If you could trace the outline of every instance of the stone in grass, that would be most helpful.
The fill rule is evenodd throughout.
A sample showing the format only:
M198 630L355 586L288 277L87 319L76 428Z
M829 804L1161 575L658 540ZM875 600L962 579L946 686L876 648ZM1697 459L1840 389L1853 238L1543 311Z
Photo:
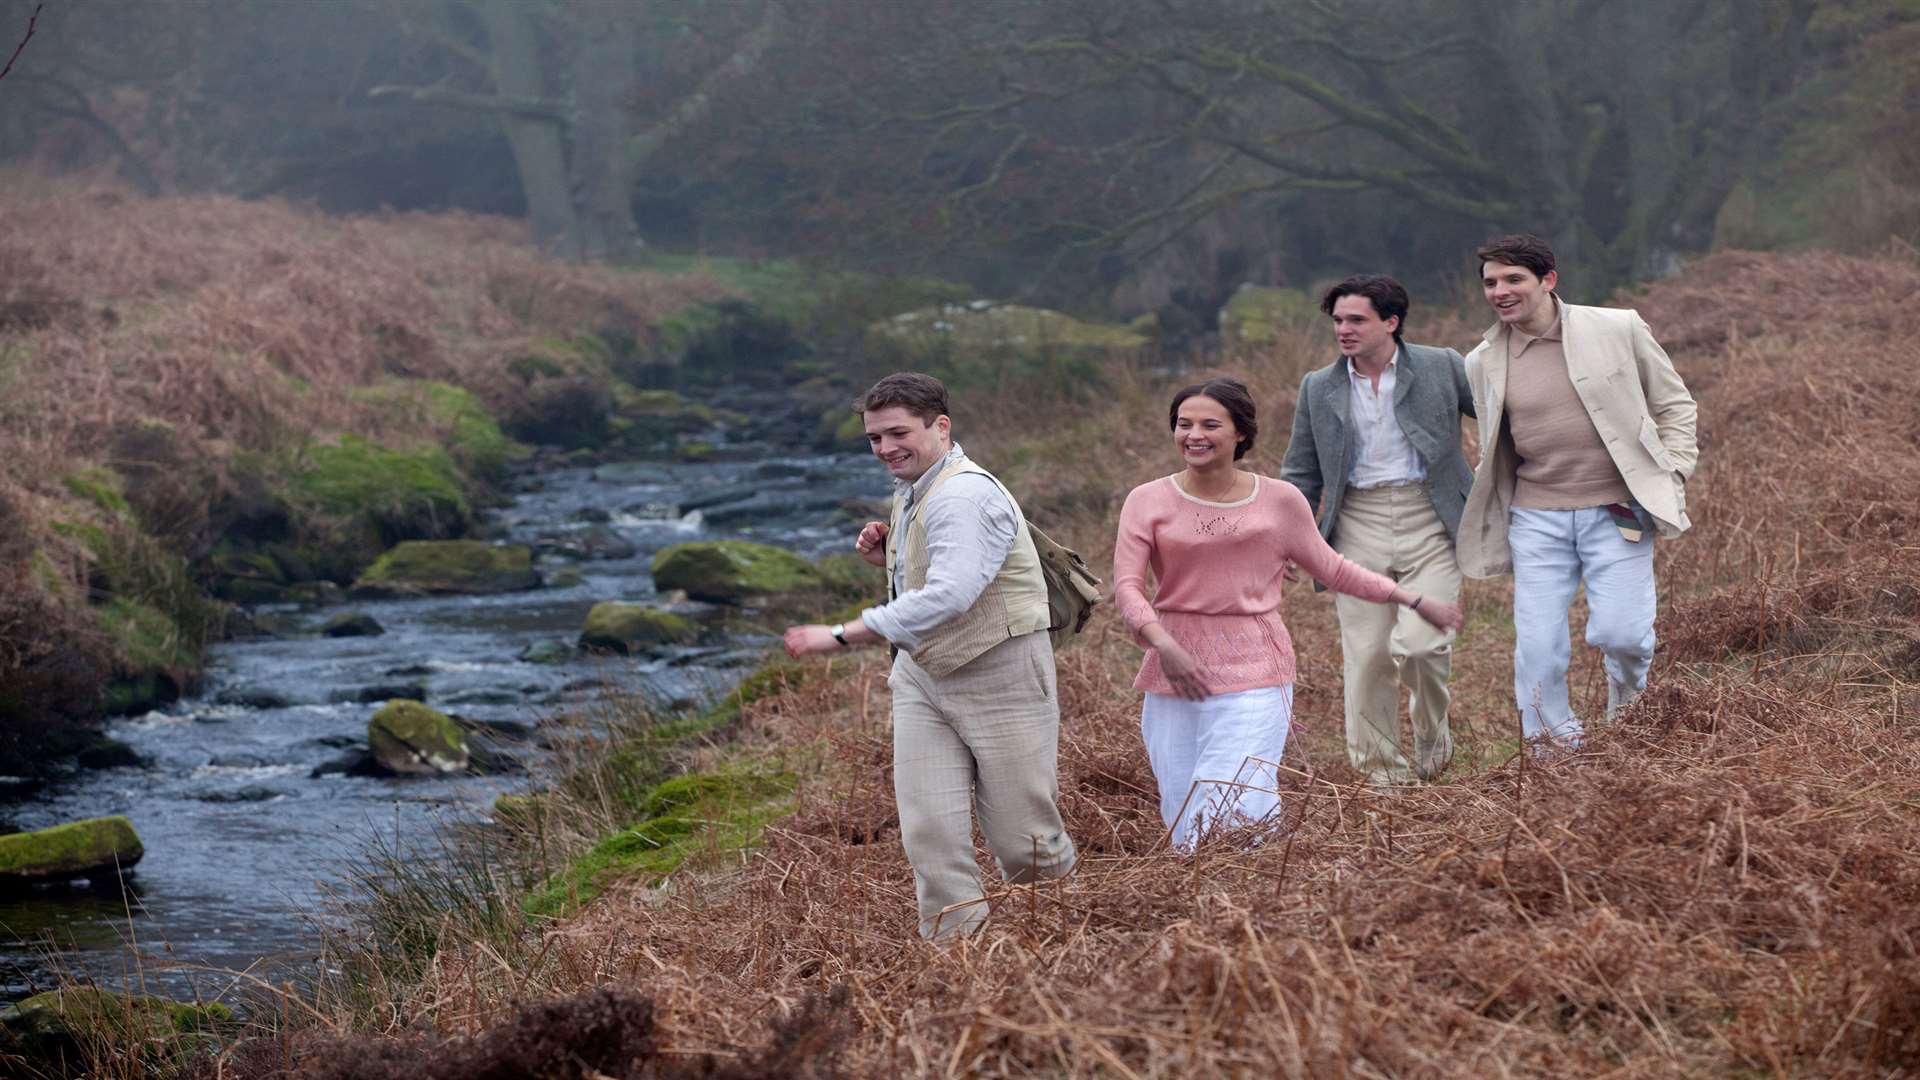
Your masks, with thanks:
M45 829L0 837L0 888L107 876L132 868L145 855L143 846L130 821L122 815L76 821Z
M401 700L389 702L375 713L368 725L368 743L374 758L383 769L395 775L442 775L464 771L469 763L469 752L463 731L452 718L418 702Z
M384 627L371 615L361 612L351 612L336 615L325 622L318 631L324 636L332 638L340 638L377 636L385 634Z
M168 1039L203 1032L231 1023L236 1018L231 1008L219 1003L184 1003L149 995L113 991L89 986L69 986L37 994L0 1010L7 1049L42 1062L81 1060L82 1047L105 1045L150 1049L164 1044Z
M694 542L670 546L657 552L650 566L657 591L683 590L692 599L738 605L757 598L813 591L825 585L819 571L801 556L777 547L736 540Z
M699 625L684 616L643 606L613 602L602 602L594 605L587 617L579 641L580 648L628 654L643 654L666 645L690 643L699 636Z
M540 575L531 567L532 551L526 545L494 545L479 541L458 540L452 541L410 541L397 544L364 572L349 593L357 599L443 594L483 595L537 588L541 585Z

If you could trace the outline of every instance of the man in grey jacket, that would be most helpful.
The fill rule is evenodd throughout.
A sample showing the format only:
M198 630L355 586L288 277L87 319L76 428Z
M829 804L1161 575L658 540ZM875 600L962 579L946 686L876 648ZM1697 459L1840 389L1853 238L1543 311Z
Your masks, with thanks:
M1318 512L1321 532L1346 559L1387 576L1424 596L1454 604L1462 587L1453 542L1472 477L1461 451L1460 416L1475 413L1461 358L1455 350L1404 343L1402 330L1410 304L1406 290L1390 276L1365 274L1348 278L1327 291L1320 306L1332 318L1341 359L1307 374L1301 385L1281 477L1299 488ZM1435 627L1412 610L1335 597L1342 632L1346 740L1351 765L1375 786L1396 786L1438 775L1453 755L1447 716L1453 631ZM1411 762L1400 739L1400 686L1407 687L1413 739Z

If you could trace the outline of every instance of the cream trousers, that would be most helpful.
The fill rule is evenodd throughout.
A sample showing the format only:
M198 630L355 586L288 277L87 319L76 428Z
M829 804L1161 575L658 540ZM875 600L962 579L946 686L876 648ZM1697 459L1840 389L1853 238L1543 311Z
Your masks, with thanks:
M988 914L973 842L974 813L1004 877L1013 884L1061 877L1073 868L1076 853L1057 810L1057 747L1059 723L1054 664L1049 637L1044 631L1006 640L947 676L933 677L903 652L897 656L888 682L893 694L894 785L904 847L913 869L922 937L933 939L977 930Z
M1453 751L1447 716L1453 633L1432 625L1411 609L1339 595L1335 601L1341 628L1346 736L1350 765L1374 784L1401 784L1438 775L1450 761ZM1434 509L1424 484L1346 490L1331 544L1341 555L1365 568L1388 576L1415 593L1450 603L1459 600L1462 579L1451 539ZM1400 731L1400 687L1408 689L1412 736L1411 755Z

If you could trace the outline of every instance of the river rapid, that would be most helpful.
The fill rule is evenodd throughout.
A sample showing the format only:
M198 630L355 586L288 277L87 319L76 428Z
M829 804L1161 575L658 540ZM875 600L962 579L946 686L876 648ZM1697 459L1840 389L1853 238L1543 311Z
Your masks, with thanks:
M705 464L630 463L540 471L519 477L509 505L488 515L486 535L536 547L538 567L550 582L565 568L579 571L578 584L486 597L442 597L347 604L318 610L264 608L255 613L281 635L228 642L213 648L203 692L159 711L114 722L106 731L144 756L145 766L78 773L0 811L21 830L114 813L130 817L147 851L126 890L75 888L0 898L0 1000L15 1000L81 974L110 986L136 981L150 991L184 998L220 995L242 970L274 980L296 975L315 948L314 918L326 897L343 889L341 874L375 840L432 859L437 824L485 819L495 796L533 785L527 774L393 780L314 772L365 742L368 718L396 690L422 692L428 705L508 732L498 743L540 771L542 726L612 694L642 694L661 701L702 701L730 688L777 644L771 637L741 635L647 660L571 654L556 664L522 658L533 645L572 641L596 601L653 602L650 557L663 546L694 539L745 538L812 556L849 550L856 523L847 505L886 498L888 477L870 457L834 453ZM341 611L364 611L385 627L380 636L329 638L314 630Z

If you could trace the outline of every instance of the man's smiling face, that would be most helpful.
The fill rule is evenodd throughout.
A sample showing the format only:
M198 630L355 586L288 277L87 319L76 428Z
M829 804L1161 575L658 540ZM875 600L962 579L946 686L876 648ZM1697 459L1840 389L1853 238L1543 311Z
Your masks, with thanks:
M1491 261L1483 263L1483 293L1501 322L1509 326L1537 326L1550 315L1553 303L1551 295L1557 280L1557 273L1551 270L1542 278L1526 267Z
M903 406L890 406L863 413L863 422L872 452L896 479L914 482L943 457L951 447L949 417L942 415L928 423Z

